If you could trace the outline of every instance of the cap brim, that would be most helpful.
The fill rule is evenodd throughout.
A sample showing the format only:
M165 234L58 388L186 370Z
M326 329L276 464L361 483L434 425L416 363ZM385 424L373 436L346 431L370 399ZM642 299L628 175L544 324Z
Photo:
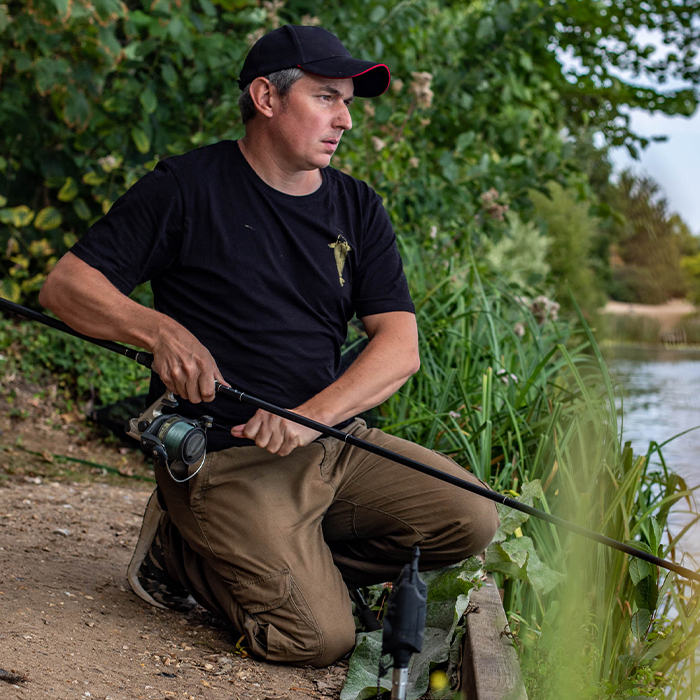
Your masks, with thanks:
M335 79L341 79L352 78L354 83L354 95L358 97L375 97L381 95L388 89L391 79L389 68L385 65L352 58L339 56L322 60L299 64L299 68L313 75Z

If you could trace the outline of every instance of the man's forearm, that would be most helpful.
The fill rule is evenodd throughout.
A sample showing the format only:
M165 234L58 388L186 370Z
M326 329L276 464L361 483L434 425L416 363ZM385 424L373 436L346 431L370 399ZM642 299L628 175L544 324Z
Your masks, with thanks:
M40 294L39 301L77 331L94 337L128 343L152 352L154 356L152 368L171 391L194 403L213 400L215 396L215 380L224 381L211 354L187 329L166 315L132 301L109 282L106 277L74 255L67 253L48 277Z
M160 314L133 301L119 291L98 271L69 252L60 261L48 277L39 295L39 301L75 330L94 337L128 343L152 351Z

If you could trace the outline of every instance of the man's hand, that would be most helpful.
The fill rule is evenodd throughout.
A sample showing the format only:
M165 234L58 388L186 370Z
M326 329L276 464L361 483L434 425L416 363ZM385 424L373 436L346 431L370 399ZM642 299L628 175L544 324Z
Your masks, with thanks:
M161 326L157 341L153 348L154 359L152 368L159 376L168 389L191 403L208 402L216 397L215 380L227 386L214 359L206 348L188 331L182 326L167 319Z
M321 435L320 433L260 409L258 409L254 416L245 424L235 426L231 429L231 433L234 437L251 439L257 446L280 456L287 456L297 447L308 445Z

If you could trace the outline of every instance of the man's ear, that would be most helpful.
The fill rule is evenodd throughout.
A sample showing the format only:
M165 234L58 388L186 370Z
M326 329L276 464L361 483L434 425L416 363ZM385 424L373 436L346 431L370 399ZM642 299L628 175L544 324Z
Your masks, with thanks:
M270 82L267 78L262 77L258 77L250 84L249 93L257 111L267 118L272 117L279 99L276 88Z

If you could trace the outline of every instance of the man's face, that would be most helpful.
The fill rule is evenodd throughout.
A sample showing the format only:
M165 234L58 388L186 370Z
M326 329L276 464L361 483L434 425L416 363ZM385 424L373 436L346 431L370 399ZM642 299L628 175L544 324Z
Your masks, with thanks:
M286 96L280 103L270 124L275 133L276 143L287 167L293 171L307 171L328 167L344 131L353 127L348 107L353 100L354 87L352 79L330 79L306 74L295 82Z

